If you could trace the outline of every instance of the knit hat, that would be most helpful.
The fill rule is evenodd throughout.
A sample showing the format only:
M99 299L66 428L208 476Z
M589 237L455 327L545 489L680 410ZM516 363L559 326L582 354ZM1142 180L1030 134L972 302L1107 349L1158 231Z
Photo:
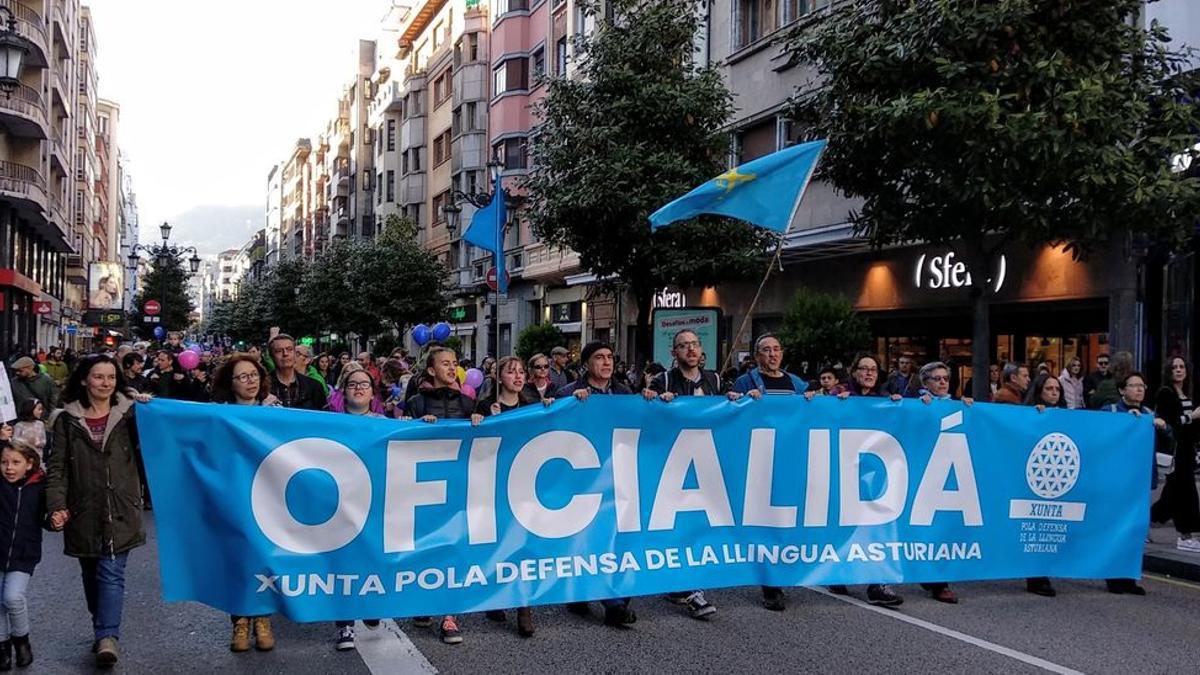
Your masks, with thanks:
M23 368L36 368L36 364L33 359L27 356L24 356L17 359L13 364L13 370L19 370Z
M598 351L602 349L613 351L612 346L606 342L600 341L594 341L589 343L582 349L581 356L581 362L585 363Z

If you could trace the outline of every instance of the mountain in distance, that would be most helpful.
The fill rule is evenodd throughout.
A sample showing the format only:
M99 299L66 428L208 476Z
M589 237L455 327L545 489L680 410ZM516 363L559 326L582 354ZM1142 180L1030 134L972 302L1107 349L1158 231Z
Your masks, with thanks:
M169 221L172 227L171 243L183 246L194 246L200 256L211 256L225 250L239 248L255 235L257 231L265 227L265 209L259 205L232 206L206 205L194 207L178 215ZM141 223L140 240L144 243L155 243L159 236L159 223Z

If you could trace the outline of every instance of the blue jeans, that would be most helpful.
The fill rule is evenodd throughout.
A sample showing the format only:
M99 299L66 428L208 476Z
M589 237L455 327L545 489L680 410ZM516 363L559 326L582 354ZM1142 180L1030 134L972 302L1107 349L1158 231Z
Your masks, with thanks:
M121 619L124 599L125 569L128 556L128 551L113 556L79 559L85 595L89 611L92 615L95 639L99 640L108 637L119 638Z
M26 591L30 578L30 574L24 572L14 571L0 575L0 598L3 604L3 611L0 611L0 641L7 641L13 636L23 637L28 636L30 629L30 623L27 610Z

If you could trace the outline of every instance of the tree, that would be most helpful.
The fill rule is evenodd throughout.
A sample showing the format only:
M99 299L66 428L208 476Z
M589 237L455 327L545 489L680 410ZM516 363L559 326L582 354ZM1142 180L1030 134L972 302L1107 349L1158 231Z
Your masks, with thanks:
M855 309L850 301L842 297L801 288L794 295L791 306L785 315L779 337L793 364L797 366L802 361L807 361L811 370L832 365L839 362L846 363L853 354L869 348L872 336L868 322Z
M143 339L151 339L154 327L160 325L170 331L181 331L188 328L190 314L194 308L186 286L189 273L185 271L182 255L176 256L167 255L156 258L148 273L140 281L140 288L135 301L136 307L130 318L139 336ZM161 309L159 324L143 323L143 311L146 302L151 299L159 301Z
M546 98L534 108L542 123L531 151L531 171L524 184L529 194L528 216L535 232L548 244L577 251L582 266L594 274L608 291L626 283L637 302L638 353L649 354L651 297L669 283L685 287L745 276L760 268L762 254L770 245L770 237L746 224L719 218L705 218L651 232L647 218L654 210L724 171L727 146L725 126L732 111L732 98L716 71L697 61L694 38L700 28L701 6L696 0L611 0L612 18L606 17L591 0L581 6L597 23L597 30L574 40L580 79L551 79Z
M358 263L362 266L354 271L361 299L383 325L402 333L410 326L420 323L435 321L446 317L449 271L434 254L418 244L416 225L411 221L391 214L385 221L383 230L374 242L363 251Z
M343 239L335 242L316 257L312 263L303 269L298 302L305 317L303 333L319 334L323 330L350 332L366 337L379 331L381 324L380 316L364 297L370 285L376 283L364 268L371 244Z
M1142 0L1009 0L1004 2L852 0L797 24L787 39L793 61L816 67L816 85L796 92L794 118L814 134L830 139L820 175L846 194L864 200L852 222L876 246L917 242L960 245L972 268L973 372L986 373L990 346L989 304L994 291L984 270L993 270L1005 245L1063 244L1078 258L1132 228L1167 242L1179 239L1200 215L1199 182L1171 172L1170 159L1194 145L1200 110L1189 102L1195 79L1181 76L1181 55L1168 50L1166 30L1156 25L1144 30L1136 21ZM987 378L975 377L976 397L985 394Z
M555 347L566 346L566 338L562 331L551 323L531 324L519 333L516 349L516 353L522 360L527 361L535 354L541 353L548 356Z

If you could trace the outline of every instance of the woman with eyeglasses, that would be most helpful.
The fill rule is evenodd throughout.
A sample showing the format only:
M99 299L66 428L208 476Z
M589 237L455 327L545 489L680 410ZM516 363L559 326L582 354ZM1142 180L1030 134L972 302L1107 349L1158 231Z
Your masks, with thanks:
M531 405L543 400L546 406L553 402L552 398L542 396L536 389L527 385L525 368L520 358L515 356L505 356L498 361L496 368L498 382L494 396L479 399L470 422L477 427L487 417L504 413L526 405ZM517 609L517 630L520 637L533 637L535 628L530 607L526 606ZM507 619L503 610L488 610L485 615L490 621L503 622ZM548 373L548 361L543 357L547 364Z
M1145 377L1139 371L1129 371L1117 380L1116 385L1121 398L1117 402L1106 405L1101 410L1111 412L1132 414L1136 416L1152 415L1155 432L1155 441L1153 450L1148 460L1150 467L1152 489L1157 486L1157 469L1154 452L1168 450L1173 441L1171 428L1163 418L1154 416L1154 411L1144 405L1147 387ZM1116 594L1146 595L1145 589L1137 584L1135 579L1106 579L1107 591ZM1117 361L1122 353L1113 360Z
M880 382L881 369L878 360L870 354L861 354L852 361L851 370L851 379L846 389L837 395L840 400L850 397L887 397L894 401L901 401L902 394L886 392ZM876 606L895 607L903 603L903 598L896 593L886 584L869 584L867 590L868 602ZM836 594L848 595L847 586L838 584L830 586L830 591Z
M231 357L215 371L212 384L212 402L220 404L263 406L278 406L279 402L269 391L267 384L267 372L260 362L251 355L243 353ZM269 616L231 616L233 628L230 644L231 651L240 653L249 651L252 631L256 650L269 651L276 645Z
M1176 443L1175 458L1175 470L1167 476L1162 494L1151 510L1151 520L1160 524L1172 519L1178 534L1176 545L1177 549L1189 553L1200 553L1200 540L1196 536L1200 531L1200 509L1195 480L1197 438L1200 425L1200 408L1196 408L1190 396L1191 383L1187 361L1177 356L1169 359L1164 370L1163 384L1156 396L1157 413L1171 429Z
M538 398L546 398L555 394L556 388L550 377L550 360L545 354L537 353L528 360L528 380L525 386L527 390L533 390L529 393L536 393Z

